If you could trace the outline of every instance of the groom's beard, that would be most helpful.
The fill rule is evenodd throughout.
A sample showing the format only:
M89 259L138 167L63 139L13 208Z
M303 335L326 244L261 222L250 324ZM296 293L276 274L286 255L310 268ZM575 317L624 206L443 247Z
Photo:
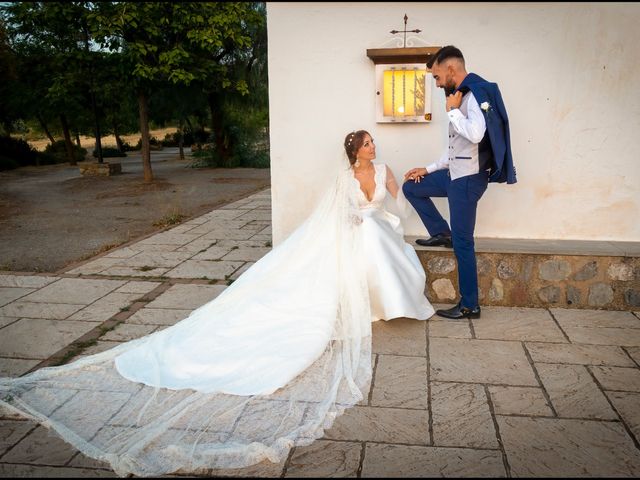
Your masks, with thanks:
M453 84L449 85L446 85L444 88L446 97L447 96L452 95L455 91L456 90L456 86Z

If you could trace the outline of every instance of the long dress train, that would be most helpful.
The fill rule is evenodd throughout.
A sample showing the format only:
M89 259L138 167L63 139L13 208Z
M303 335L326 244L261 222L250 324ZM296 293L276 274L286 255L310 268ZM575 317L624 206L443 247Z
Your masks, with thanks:
M257 262L219 296L191 313L188 318L166 329L60 367L44 368L23 377L0 379L0 405L44 424L86 455L109 463L118 475L156 476L177 471L193 471L205 468L240 468L268 460L280 463L295 445L308 445L321 436L339 414L364 399L371 379L371 320L392 315L425 319L434 312L423 294L424 272L409 253L393 219L379 204L363 204L351 170L343 170L311 216L283 242ZM384 180L376 164L377 197ZM371 308L369 292L384 299ZM422 286L410 284L422 277ZM373 261L381 268L371 270ZM389 270L396 273L385 280Z

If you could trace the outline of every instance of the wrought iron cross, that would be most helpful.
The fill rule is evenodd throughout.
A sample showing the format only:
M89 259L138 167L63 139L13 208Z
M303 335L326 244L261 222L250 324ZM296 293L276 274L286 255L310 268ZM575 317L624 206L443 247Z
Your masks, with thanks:
M407 26L408 17L405 12L404 19L404 25L405 27L403 31L393 30L390 31L391 34L402 33L404 33L403 48L407 47L406 46L406 33L409 32L416 33L420 33L421 31L420 29L416 29L408 31L407 28L406 30Z

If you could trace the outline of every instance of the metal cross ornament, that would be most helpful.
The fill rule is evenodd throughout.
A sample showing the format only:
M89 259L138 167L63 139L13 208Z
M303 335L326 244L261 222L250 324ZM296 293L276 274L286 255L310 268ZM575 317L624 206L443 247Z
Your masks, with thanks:
M406 33L409 32L415 33L419 33L422 31L419 29L410 30L406 30L407 26L408 17L405 12L404 19L404 25L405 27L403 31L393 30L390 31L391 34L404 33L403 48L407 47L406 46Z

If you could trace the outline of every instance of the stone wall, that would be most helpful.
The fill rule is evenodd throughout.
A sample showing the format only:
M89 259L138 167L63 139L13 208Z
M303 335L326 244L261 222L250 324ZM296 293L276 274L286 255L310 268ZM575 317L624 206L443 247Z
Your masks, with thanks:
M620 310L637 310L640 305L640 257L622 256L549 255L541 254L498 253L477 253L480 305L534 307L552 307ZM454 303L458 301L458 281L456 260L452 250L416 250L427 275L427 296L433 303Z
M121 163L117 162L106 162L100 163L93 161L84 161L82 162L78 162L77 164L82 175L102 176L109 176L118 174L122 173Z

